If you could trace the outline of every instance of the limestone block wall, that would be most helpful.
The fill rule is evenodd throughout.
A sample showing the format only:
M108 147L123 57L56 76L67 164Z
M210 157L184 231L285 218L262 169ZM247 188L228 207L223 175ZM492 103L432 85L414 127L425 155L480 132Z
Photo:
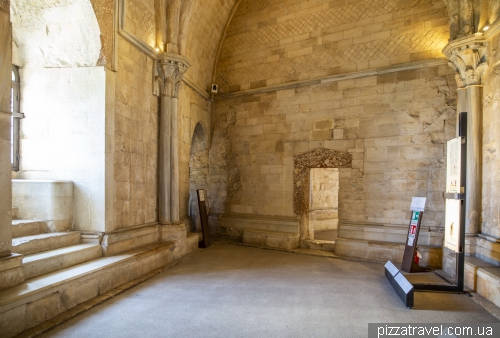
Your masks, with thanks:
M428 197L424 226L441 227L444 223L445 141L455 136L456 86L452 69L444 65L395 72L253 94L228 96L215 102L213 110L214 134L211 153L216 145L217 133L222 133L229 145L224 159L233 159L240 174L241 185L227 188L226 195L232 194L224 211L253 214L293 216L293 191L294 157L319 148L331 149L352 155L352 168L339 171L339 219L344 220L406 225L412 196ZM226 197L220 194L218 200L223 205ZM210 161L210 173L217 169ZM226 126L214 121L225 121Z
M57 3L45 0L11 0L13 31L13 41L19 52L20 66L24 68L63 67L85 67L96 65L101 52L100 28L90 0L57 1Z
M189 222L188 217L194 220L193 210L196 213L197 204L194 189L207 189L206 180L206 176L208 169L208 151L210 144L210 107L209 100L184 84L180 92L179 103L179 175L180 181L179 194L179 209L181 221Z
M500 164L500 160L498 152L498 147L500 143L500 120L498 113L500 106L500 54L498 51L500 34L490 42L490 69L484 85L483 126L483 156L482 219L481 232L488 235L498 238L500 237L500 222L499 217L500 207L498 202L500 197L500 177L498 171Z
M449 41L449 28L445 2L441 0L362 0L358 1L340 0L336 1L326 0L242 0L230 24L217 61L217 71L216 82L220 85L223 92L234 92L338 74L354 72L440 57L443 57L441 50Z
M116 86L114 129L114 175L116 201L114 205L115 223L115 228L120 228L143 224L157 221L157 178L158 138L158 97L153 95L153 69L154 61L140 50L119 36L118 41L118 66Z
M12 56L10 47L12 30L9 12L8 1L0 1L0 192L0 257L11 255L12 233L12 227L11 223L12 217L11 196L10 174L11 170L10 155L11 154L10 135L11 121L10 100L12 72Z
M100 65L104 65L108 68L112 69L113 53L114 23L114 1L102 0L90 0L91 4L96 16L100 31L101 50L100 52L98 64Z
M39 179L68 180L74 182L74 218L75 230L105 230L105 193L106 171L105 155L106 151L106 103L110 99L107 89L107 82L112 81L112 77L104 67L84 67L80 68L58 68L20 69L22 92L21 110L25 115L21 125L21 168L18 176L23 179Z
M192 65L190 70L185 76L204 90L208 90L212 80L214 68L214 63L216 59L218 46L223 34L223 32L233 7L239 0L212 0L208 1L194 1L191 12L186 41L186 56Z

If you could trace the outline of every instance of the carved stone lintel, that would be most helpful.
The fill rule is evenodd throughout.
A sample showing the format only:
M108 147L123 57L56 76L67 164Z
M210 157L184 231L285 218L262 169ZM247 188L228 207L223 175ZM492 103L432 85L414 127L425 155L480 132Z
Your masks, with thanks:
M189 62L183 56L164 53L159 55L156 65L155 74L155 85L154 94L157 95L167 96L177 98L179 94L183 76L190 66Z
M458 88L462 88L471 85L483 85L483 76L488 68L488 44L486 40L466 39L468 40L461 43L450 43L443 51L448 58L450 66L456 70L456 79Z
M0 10L2 10L8 13L10 12L10 0L0 0Z

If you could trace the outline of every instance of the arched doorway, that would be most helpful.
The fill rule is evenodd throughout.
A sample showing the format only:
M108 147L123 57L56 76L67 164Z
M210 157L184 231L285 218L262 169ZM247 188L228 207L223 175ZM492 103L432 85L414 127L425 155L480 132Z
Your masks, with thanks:
M189 170L189 216L191 220L191 231L201 231L201 227L199 213L196 190L201 189L207 189L207 178L209 170L209 156L207 146L207 137L206 132L201 123L197 123L193 134L190 153Z

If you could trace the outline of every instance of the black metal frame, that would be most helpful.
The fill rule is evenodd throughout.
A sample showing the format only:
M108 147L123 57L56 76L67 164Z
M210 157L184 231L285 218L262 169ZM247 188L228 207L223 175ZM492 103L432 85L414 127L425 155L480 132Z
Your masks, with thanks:
M421 283L416 283L412 285L416 291L434 291L460 293L464 293L464 272L465 250L465 239L466 197L465 193L466 185L467 148L467 112L463 112L459 114L459 137L462 137L461 154L461 182L460 186L464 188L454 197L461 200L460 230L459 237L459 251L456 255L456 276L455 285L448 285Z

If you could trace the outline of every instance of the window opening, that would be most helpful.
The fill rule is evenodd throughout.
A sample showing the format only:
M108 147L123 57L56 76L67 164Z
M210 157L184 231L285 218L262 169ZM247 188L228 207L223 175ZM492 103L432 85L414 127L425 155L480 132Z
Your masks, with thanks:
M11 111L12 115L11 120L11 163L13 171L19 171L19 162L20 158L19 149L19 142L20 120L25 117L20 111L20 80L18 67L14 66L13 65L12 72L11 102Z

